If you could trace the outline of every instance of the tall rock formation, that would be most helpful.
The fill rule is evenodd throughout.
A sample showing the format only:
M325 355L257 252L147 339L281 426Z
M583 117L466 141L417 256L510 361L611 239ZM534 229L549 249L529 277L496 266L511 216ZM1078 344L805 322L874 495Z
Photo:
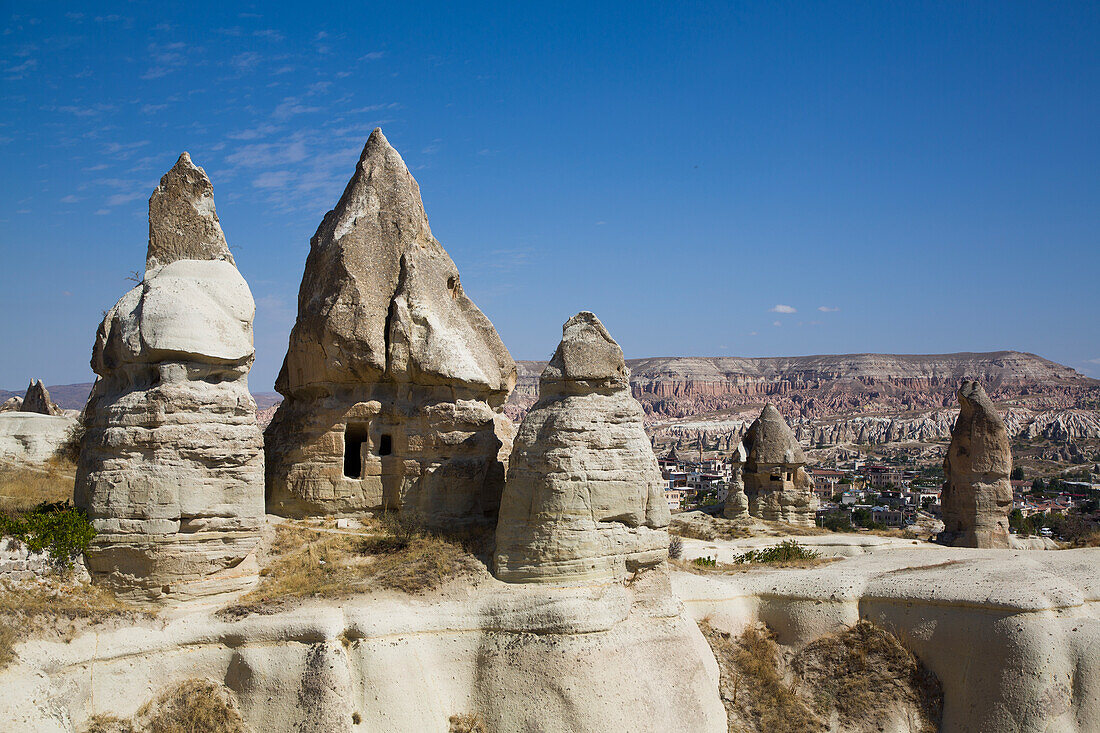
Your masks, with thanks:
M236 588L251 579L242 562L253 552L264 515L262 437L255 420L255 404L248 390L247 375L253 361L253 297L231 258L215 213L210 181L184 152L150 198L150 239L145 278L107 313L97 332L91 364L98 377L84 411L85 431L74 491L76 503L86 509L98 533L88 554L89 570L119 588L137 594L194 595Z
M669 512L659 469L644 429L642 408L631 395L622 351L593 313L580 312L565 324L561 343L541 376L539 400L524 419L516 436L497 527L495 569L498 579L514 582L553 582L564 579L600 579L624 576L628 572L667 560Z
M1009 478L1012 460L1008 437L1002 418L980 384L975 381L964 381L957 391L960 413L955 423L944 464L945 481L941 498L942 514L945 527L939 539L947 544L964 547L1009 548L1008 514L1012 507L1013 494Z
M731 477L729 490L723 510L723 517L730 519L749 519L749 502L745 487L744 474L744 468L748 457L743 443L739 442L731 454Z
M63 414L63 410L52 402L48 391L40 379L30 383L23 399L18 409L22 412L35 413L47 415L58 416Z
M804 468L806 458L792 431L774 406L768 403L746 432L743 441L746 456L744 470L746 491L750 515L770 521L779 521L802 526L814 526L818 502L812 490L812 483Z
M336 207L325 216L312 240L299 293L298 316L275 388L285 397L266 432L268 510L290 516L381 508L396 509L432 526L496 517L513 428L501 409L516 381L516 365L490 322L464 293L456 266L430 231L417 184L399 155L377 128L369 137L354 174Z

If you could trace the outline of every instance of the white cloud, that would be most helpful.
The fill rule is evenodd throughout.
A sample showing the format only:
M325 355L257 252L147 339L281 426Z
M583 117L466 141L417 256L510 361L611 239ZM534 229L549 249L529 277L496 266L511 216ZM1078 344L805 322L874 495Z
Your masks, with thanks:
M166 104L146 104L141 107L142 114L150 115L167 108L169 106Z
M779 327L783 324L779 321L777 320L773 322L773 326L778 327Z
M106 202L107 206L118 206L144 197L145 193L138 191L140 192L122 193L113 195L108 198Z
M287 97L273 111L272 116L277 119L286 119L296 115L316 112L321 109L317 107L310 107L300 104L298 99L291 97Z
M750 337L753 336L757 336L758 334L758 332L757 331L753 331L748 334Z
M768 310L771 312L785 314L792 314L797 312L796 308L788 305L778 304Z
M820 306L816 309L822 312L836 312L840 311L840 307Z
M278 130L276 126L268 124L262 124L255 127L233 132L226 135L229 139L238 140L252 140L268 136Z
M360 61L371 61L380 59L385 56L385 51L373 51L364 55L359 58Z
M253 181L252 185L257 188L272 189L282 189L286 187L292 175L289 171L270 171L259 174Z
M60 199L61 203L71 204L76 203L83 199L80 197L73 195L68 195Z

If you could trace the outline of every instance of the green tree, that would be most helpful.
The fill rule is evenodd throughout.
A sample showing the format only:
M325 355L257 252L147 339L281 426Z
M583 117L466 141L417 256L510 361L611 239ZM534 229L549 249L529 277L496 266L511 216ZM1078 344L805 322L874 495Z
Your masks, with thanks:
M1024 480L1024 473L1022 467L1017 466L1012 469L1010 475L1010 479L1020 481Z

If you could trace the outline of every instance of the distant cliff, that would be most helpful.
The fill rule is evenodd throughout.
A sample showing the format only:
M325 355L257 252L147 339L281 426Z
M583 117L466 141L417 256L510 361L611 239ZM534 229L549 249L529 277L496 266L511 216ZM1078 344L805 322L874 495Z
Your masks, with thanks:
M999 352L926 355L859 354L756 358L718 357L663 357L628 360L633 391L650 417L671 418L735 410L766 401L774 402L785 416L811 418L927 410L955 406L954 391L963 378L980 380L995 400L1012 402L1033 409L1095 408L1100 400L1100 381L1086 377L1071 368L1029 353L1003 351ZM520 415L537 398L537 382L546 362L518 361L519 382L510 402L513 412Z

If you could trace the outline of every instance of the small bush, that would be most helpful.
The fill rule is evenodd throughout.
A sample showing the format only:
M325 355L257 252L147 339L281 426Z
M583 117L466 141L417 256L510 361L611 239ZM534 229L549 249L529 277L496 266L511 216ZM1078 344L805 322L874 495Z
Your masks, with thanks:
M145 704L132 719L123 719L103 714L92 717L84 733L247 733L249 729L244 721L234 697L224 686L207 680L192 679L185 682Z
M86 426L84 422L84 416L82 413L80 416L69 429L64 440L56 451L56 455L60 458L75 465L79 460L82 442L86 432Z
M716 558L706 556L708 557L702 557L694 558L691 562L696 566L713 568L717 567L717 563Z
M750 550L734 557L734 563L739 564L776 563L786 563L807 560L814 560L820 557L820 553L801 546L797 541L789 539L782 542L778 545L758 550Z
M0 515L0 535L14 538L25 544L31 552L49 551L51 561L60 568L70 569L76 557L85 552L95 532L84 511L61 502L52 504L41 504L31 511L17 516Z
M671 535L669 545L669 557L674 560L679 559L682 555L683 545L682 538L675 535Z
M486 733L487 729L483 720L479 714L475 713L468 713L449 716L449 729L448 733Z

